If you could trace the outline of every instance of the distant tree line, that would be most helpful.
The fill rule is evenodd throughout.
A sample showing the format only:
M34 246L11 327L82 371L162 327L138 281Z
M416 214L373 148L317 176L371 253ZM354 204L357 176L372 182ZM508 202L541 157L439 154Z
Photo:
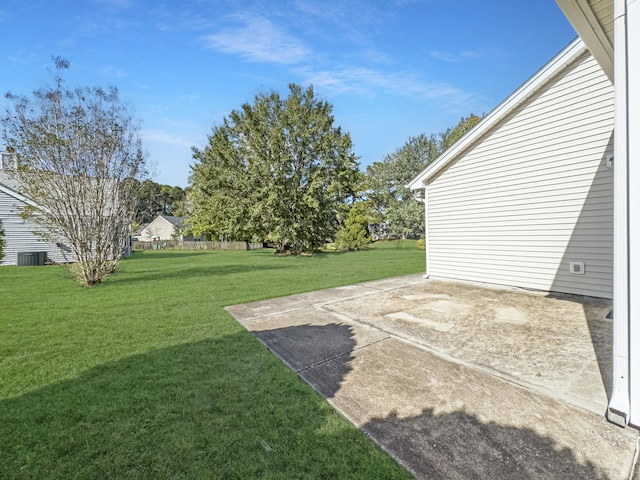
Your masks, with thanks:
M157 183L148 179L141 182L138 182L136 186L137 196L135 215L135 221L139 224L145 224L150 222L159 215L180 216L188 216L190 212L188 197L188 192L189 188L185 189L178 186L171 186Z

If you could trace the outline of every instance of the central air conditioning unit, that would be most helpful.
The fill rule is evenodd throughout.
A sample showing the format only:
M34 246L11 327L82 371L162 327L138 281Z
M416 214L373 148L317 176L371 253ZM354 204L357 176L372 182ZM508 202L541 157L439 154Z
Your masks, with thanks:
M41 266L45 264L46 258L46 252L43 251L39 252L17 252L17 266Z

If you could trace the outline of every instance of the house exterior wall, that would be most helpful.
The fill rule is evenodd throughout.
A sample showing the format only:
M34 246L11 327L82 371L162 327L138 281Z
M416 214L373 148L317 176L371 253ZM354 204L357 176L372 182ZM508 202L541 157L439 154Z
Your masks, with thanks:
M48 261L59 263L75 262L75 257L68 247L62 242L62 249L53 242L47 242L32 232L38 228L33 222L23 220L19 215L26 206L24 202L5 192L0 190L0 218L5 234L4 256L0 263L0 265L17 265L17 252L27 252L46 251Z
M427 194L429 275L434 276L612 298L612 219L613 199L612 170L607 167L607 156L613 153L613 87L593 58L586 52L563 70L540 91L515 110L464 152L459 158L429 180ZM570 262L584 262L584 275L569 273Z

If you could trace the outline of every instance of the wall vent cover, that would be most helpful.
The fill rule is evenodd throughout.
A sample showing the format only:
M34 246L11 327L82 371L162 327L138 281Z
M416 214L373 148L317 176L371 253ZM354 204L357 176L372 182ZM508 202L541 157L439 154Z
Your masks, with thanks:
M576 274L580 275L584 274L584 262L570 262L570 268L569 270L571 274Z

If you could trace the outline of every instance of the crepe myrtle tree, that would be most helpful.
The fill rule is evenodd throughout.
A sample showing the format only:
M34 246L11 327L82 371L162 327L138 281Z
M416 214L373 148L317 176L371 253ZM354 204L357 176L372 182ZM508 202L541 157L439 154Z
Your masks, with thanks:
M104 277L117 269L128 235L136 203L137 185L146 175L146 159L142 149L138 124L121 101L116 87L81 87L69 89L61 74L71 66L66 59L54 57L53 84L35 90L31 96L7 93L8 106L2 119L2 131L7 150L15 156L16 164L14 175L22 193L38 206L28 208L22 213L37 225L37 233L48 239L66 239L77 260L71 269L80 284L89 286L101 283Z
M194 233L217 237L222 236L238 241L267 240L276 243L276 253L302 253L316 249L333 237L339 225L342 207L354 200L359 177L357 158L353 153L350 136L334 124L331 104L315 97L312 87L305 88L290 83L288 98L283 98L275 91L257 94L252 104L247 103L224 119L221 125L215 127L205 149L193 149L195 162L190 179L193 210L190 223Z

